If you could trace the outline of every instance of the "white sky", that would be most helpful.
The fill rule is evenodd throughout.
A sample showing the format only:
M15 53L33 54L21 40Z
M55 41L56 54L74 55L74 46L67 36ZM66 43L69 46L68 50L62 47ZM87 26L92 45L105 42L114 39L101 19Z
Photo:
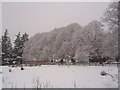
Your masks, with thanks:
M83 26L86 25L93 20L99 20L100 17L104 15L103 14L104 10L108 7L109 3L110 2L70 2L72 3L68 2L48 2L42 3L44 2L2 2L2 30L8 29L10 36L11 34L11 39L14 40L15 35L19 32L23 33L25 32L29 33L30 36L32 36L39 32L47 32L52 30L55 28L62 27L70 24L71 23L78 23ZM4 1L6 0L2 0Z

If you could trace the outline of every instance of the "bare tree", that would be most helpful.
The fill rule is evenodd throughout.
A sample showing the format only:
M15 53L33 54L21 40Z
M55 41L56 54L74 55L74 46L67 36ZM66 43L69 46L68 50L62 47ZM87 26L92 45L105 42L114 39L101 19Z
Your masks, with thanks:
M106 37L103 48L104 48L104 52L106 53L103 53L107 56L108 56L113 59L118 58L118 39L119 41L118 36L118 22L119 24L118 17L118 2L112 2L106 10L103 17L102 16L102 21L103 21L107 24L108 30L107 34L106 32Z
M114 30L117 28L118 28L118 2L113 2L113 4L112 2L106 10L103 17L102 16L102 20L106 23L107 23L108 27L109 25L109 30L113 31Z

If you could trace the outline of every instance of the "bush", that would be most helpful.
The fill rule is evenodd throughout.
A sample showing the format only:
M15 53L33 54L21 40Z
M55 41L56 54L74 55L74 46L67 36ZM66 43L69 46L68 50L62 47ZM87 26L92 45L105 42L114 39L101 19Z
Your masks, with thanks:
M102 71L101 74L102 75L104 76L108 74L104 71Z
M21 70L24 70L23 66L22 68L21 66Z
M10 72L13 70L9 69L9 73Z

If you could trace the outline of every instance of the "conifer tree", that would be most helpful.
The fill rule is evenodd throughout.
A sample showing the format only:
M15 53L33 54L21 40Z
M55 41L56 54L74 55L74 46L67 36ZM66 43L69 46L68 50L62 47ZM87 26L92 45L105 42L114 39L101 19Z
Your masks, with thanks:
M20 31L16 36L16 38L14 42L14 46L15 44L13 53L15 58L16 58L17 62L18 64L18 61L21 65L22 63L22 56L25 42L28 40L28 34L26 33L21 36Z
M8 33L7 29L6 29L3 36L2 37L2 64L4 65L8 63L9 64L12 53L12 46L11 42L10 37L8 34Z

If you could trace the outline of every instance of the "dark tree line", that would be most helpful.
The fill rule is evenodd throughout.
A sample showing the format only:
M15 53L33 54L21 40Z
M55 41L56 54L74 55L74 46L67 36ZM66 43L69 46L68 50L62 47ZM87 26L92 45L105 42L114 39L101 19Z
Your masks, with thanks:
M23 50L25 46L26 45L24 45L27 40L28 42L28 35L29 34L25 33L22 35L21 36L20 31L16 36L16 38L14 42L14 46L12 46L12 45L9 34L8 35L8 31L7 28L2 36L1 47L2 45L2 54L1 52L2 56L1 54L2 58L2 65L16 64L21 63L22 65L22 58Z

